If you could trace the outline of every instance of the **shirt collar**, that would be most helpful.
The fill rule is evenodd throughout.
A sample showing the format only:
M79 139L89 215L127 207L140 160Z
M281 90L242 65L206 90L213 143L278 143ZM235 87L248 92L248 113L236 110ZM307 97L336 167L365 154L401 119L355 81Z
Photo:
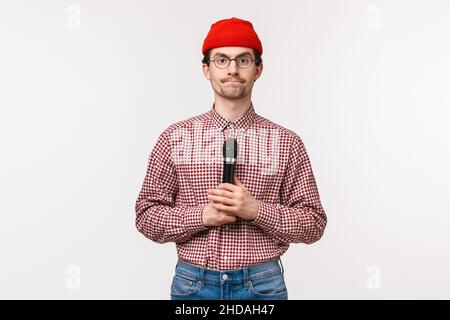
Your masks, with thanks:
M229 123L233 123L235 128L247 130L255 119L256 113L252 102L249 109L246 112L246 113L239 118L234 121L230 121L224 118L217 112L215 108L215 104L214 103L209 113L212 120L215 126L221 131L222 131L227 127Z

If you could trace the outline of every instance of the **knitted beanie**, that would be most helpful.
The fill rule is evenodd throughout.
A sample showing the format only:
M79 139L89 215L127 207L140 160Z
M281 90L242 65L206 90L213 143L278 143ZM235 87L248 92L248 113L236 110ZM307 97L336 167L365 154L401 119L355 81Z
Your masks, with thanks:
M202 52L204 54L210 49L220 47L230 46L247 47L255 49L261 56L263 52L262 44L255 31L251 22L234 17L233 18L220 20L211 25L211 27L203 43Z

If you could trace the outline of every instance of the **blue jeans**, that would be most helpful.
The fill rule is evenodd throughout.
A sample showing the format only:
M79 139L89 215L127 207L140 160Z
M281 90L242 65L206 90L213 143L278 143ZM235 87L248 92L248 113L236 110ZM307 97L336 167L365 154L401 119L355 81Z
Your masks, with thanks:
M243 268L227 271L220 271L207 269L179 260L175 269L175 274L172 281L171 290L171 300L288 300L288 294L284 279L284 271L280 258L272 261Z

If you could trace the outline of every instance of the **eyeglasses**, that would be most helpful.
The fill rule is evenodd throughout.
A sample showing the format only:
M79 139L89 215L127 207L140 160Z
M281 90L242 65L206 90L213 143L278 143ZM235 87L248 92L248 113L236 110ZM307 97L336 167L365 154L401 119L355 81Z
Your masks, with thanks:
M214 62L215 66L220 69L222 69L227 68L232 60L235 60L237 64L240 68L249 68L255 60L251 59L251 57L247 56L240 57L232 59L223 56L217 58L213 60L209 60L209 62Z

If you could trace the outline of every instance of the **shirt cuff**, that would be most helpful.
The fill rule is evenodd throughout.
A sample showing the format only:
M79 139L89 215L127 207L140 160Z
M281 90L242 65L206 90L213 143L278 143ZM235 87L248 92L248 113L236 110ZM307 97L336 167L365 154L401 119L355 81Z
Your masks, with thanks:
M258 226L264 229L272 230L276 227L277 221L278 211L276 207L275 206L258 200L259 204L259 211L257 216L256 219L252 220L250 223Z
M189 233L194 233L210 229L202 223L202 212L205 205L197 205L199 206L192 207L188 207L185 212L183 220L185 230Z

